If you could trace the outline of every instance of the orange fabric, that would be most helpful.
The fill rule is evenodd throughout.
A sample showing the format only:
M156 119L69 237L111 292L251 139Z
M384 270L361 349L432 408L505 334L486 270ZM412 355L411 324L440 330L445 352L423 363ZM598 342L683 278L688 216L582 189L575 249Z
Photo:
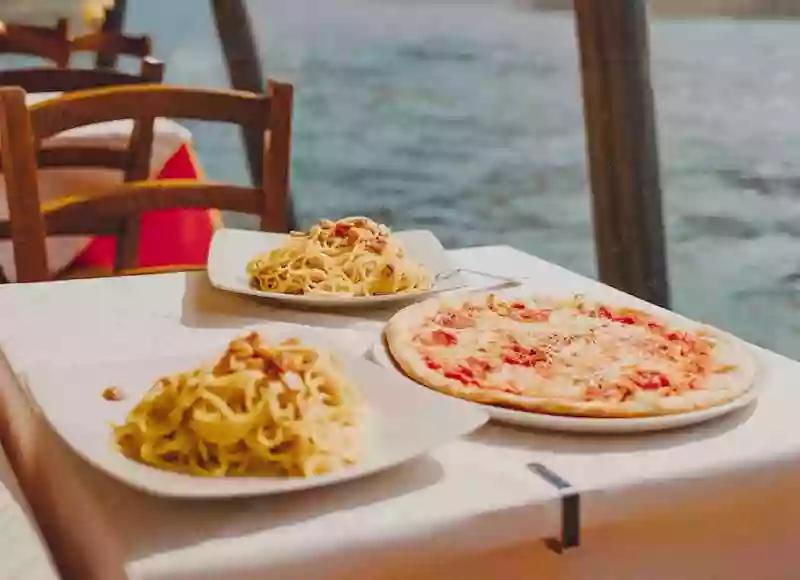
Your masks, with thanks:
M219 222L218 212L198 209L179 209L152 212L145 214L142 219L139 259L139 266L143 268L163 267L180 264L190 266L205 265L211 238ZM113 267L116 244L116 239L108 236L96 237L70 266L69 270L108 270ZM183 145L166 163L159 173L157 179L181 179L194 178L201 179L203 175L192 148L188 145Z

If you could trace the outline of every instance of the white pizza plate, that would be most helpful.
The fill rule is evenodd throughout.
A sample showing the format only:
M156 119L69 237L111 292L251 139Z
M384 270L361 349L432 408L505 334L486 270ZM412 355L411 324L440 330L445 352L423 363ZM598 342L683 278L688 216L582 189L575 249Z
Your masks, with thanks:
M296 305L319 306L362 306L410 301L425 298L433 293L457 289L463 286L463 279L453 266L439 240L428 230L398 232L393 234L404 248L408 258L426 266L434 276L441 275L431 289L397 294L362 297L342 295L294 295L256 290L250 286L246 269L248 262L258 255L283 246L289 235L254 231L223 228L216 231L211 242L207 266L208 276L213 286L222 290L266 298Z
M526 427L554 431L582 433L615 434L653 432L679 428L697 424L725 415L749 405L758 397L757 387L754 385L739 397L728 403L718 406L697 411L656 417L632 418L596 418L564 416L514 410L496 406L474 403L470 404L485 411L494 421ZM373 346L369 354L372 359L385 368L394 370L399 375L408 378L395 362L382 337ZM439 393L444 399L453 397Z
M37 368L24 376L27 388L55 432L80 456L96 468L132 487L159 496L190 498L217 498L274 494L323 486L362 477L400 464L475 430L489 419L485 412L461 401L442 397L363 358L347 357L333 350L344 365L346 373L363 394L369 409L365 453L360 462L355 465L333 473L309 477L202 477L163 471L128 459L119 452L113 442L111 424L122 424L126 416L159 377L196 368L199 364L216 360L224 349L226 342L196 354L135 360ZM315 337L313 329L297 326L294 331L270 333L273 338L295 336L309 344L329 346ZM106 401L102 395L104 388L114 385L125 395L121 401Z

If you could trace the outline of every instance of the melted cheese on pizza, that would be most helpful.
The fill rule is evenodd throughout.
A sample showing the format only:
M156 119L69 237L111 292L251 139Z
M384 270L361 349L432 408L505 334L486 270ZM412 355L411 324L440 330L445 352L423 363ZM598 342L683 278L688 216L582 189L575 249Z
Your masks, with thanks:
M471 387L508 392L525 396L567 398L577 400L600 400L619 402L634 399L642 400L674 395L690 389L702 388L702 378L713 370L713 339L702 334L670 329L654 317L642 311L587 304L578 299L562 302L507 302L490 294L484 303L468 303L444 310L429 318L415 335L414 341L428 368Z

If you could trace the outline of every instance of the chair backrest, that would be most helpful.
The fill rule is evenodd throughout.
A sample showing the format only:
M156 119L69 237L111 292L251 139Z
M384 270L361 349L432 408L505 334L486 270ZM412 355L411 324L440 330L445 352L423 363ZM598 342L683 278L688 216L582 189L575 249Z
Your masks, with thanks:
M53 62L57 67L66 67L69 62L71 51L67 19L61 19L52 27L10 23L0 23L0 53L34 56Z
M70 38L67 19L59 19L53 27L0 22L0 54L4 53L34 56L50 61L60 68L64 68L69 65L71 54L78 52L90 52L103 55L115 62L119 56L128 56L142 59L152 55L152 41L147 35L127 35L115 32L100 31ZM98 67L107 70L114 67Z
M147 56L142 62L139 74L125 73L113 70L97 69L51 68L24 68L0 70L0 86L14 86L21 87L28 93L66 92L108 86L161 82L164 74L164 64Z
M266 94L194 89L161 85L133 85L76 92L26 108L24 90L14 87L0 88L0 138L8 199L10 222L0 222L0 238L10 237L13 242L18 281L40 281L49 279L45 246L45 235L114 234L118 237L116 268L135 268L139 234L134 224L143 213L154 210L178 208L213 208L259 215L261 229L267 231L287 231L290 211L289 176L293 87L289 84L269 81ZM36 163L42 140L67 130L100 122L133 118L137 123L131 139L129 173L142 181L147 177L138 169L150 155L154 119L159 117L223 122L263 130L264 171L259 187L244 187L179 180L158 182L144 181L123 184L103 195L67 198L42 206L39 201Z
M129 35L107 32L98 32L80 36L72 39L70 45L72 53L79 52L89 52L108 55L115 59L119 56L128 56L138 58L144 58L152 55L152 43L150 37L145 35Z
M0 71L0 86L13 86L20 87L29 93L65 92L110 86L159 83L163 80L164 64L147 56L142 62L140 75L134 75L110 70L88 69L56 69L52 68L34 69L16 69ZM130 174L131 164L131 149L115 149L99 146L70 146L68 147L40 148L37 152L39 168L91 167L120 170L124 172L126 180L147 178L148 173L140 171L134 175ZM0 154L0 171L4 165Z

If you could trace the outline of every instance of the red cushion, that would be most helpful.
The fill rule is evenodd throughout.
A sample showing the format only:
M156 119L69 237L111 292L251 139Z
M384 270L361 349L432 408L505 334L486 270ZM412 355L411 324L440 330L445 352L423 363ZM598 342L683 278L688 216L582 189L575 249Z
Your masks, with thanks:
M139 262L139 267L150 267L176 265L205 265L209 247L214 230L213 212L202 209L178 209L149 212L142 217ZM113 266L115 253L116 241L114 237L104 236L93 239L91 243L72 263L71 268L94 268L107 269ZM158 179L188 179L202 177L200 170L194 159L194 153L188 145L183 145L165 164L158 175Z

